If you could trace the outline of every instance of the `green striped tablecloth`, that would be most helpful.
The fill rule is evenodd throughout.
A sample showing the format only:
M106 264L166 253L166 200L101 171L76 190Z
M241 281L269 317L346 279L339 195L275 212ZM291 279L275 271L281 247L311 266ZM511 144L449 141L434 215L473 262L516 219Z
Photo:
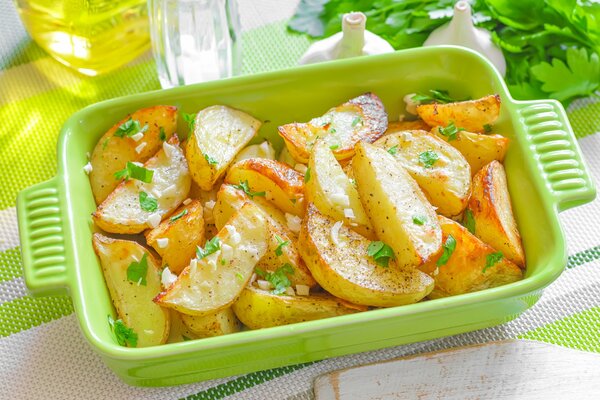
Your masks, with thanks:
M600 352L600 201L560 214L568 242L569 256L568 267L561 277L547 289L542 299L530 310L514 321L498 327L432 341L212 381L170 388L134 388L126 385L110 372L87 344L80 333L70 300L66 297L34 298L27 293L22 276L15 206L16 194L23 188L52 177L56 170L55 142L61 125L72 113L89 104L109 98L159 88L153 64L149 55L111 74L95 78L82 77L53 61L28 39L10 0L0 0L0 319L0 398L23 399L219 399L223 398L256 399L312 399L312 379L324 372L413 353L461 345L516 337L534 339L588 351ZM307 39L286 34L285 21L292 13L297 0L241 0L241 7L245 56L244 74L293 66L308 44ZM591 170L597 178L600 174L600 103L584 99L570 106L569 115Z

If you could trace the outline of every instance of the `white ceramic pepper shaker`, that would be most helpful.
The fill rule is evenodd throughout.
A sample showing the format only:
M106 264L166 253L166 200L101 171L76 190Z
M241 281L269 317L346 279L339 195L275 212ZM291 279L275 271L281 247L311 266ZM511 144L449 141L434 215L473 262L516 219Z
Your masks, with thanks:
M393 47L384 39L366 30L366 16L361 12L352 12L344 15L342 19L342 31L330 37L313 43L301 58L298 64L307 64L344 58L392 52L394 51Z
M427 40L425 41L424 46L444 45L459 45L469 48L478 52L490 60L504 77L506 70L506 62L501 50L493 43L490 32L484 29L475 27L472 20L471 6L467 1L461 0L455 4L453 17L451 21L432 32Z

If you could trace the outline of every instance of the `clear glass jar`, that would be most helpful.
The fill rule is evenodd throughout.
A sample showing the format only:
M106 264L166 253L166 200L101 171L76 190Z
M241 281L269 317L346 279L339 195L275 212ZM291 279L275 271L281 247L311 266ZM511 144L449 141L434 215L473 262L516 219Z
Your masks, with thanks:
M152 47L162 88L166 88L228 77L239 74L241 66L241 48L239 44L240 23L236 0L148 0L148 6Z

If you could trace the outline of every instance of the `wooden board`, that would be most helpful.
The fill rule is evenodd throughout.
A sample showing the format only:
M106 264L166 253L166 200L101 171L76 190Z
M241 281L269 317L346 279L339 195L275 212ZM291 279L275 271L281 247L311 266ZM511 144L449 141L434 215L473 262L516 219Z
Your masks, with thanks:
M539 399L547 400L590 399L600 400L600 354L589 353L534 341L514 340L451 349L445 351L421 354L380 363L336 371L319 377L315 380L314 391L317 400L350 400L427 399L462 400L481 399L506 400Z

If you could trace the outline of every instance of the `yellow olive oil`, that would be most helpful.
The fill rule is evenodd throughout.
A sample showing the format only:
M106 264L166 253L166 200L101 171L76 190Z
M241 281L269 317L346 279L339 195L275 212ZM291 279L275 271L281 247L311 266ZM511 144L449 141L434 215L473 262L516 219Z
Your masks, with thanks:
M150 44L147 13L146 0L16 0L16 4L24 24L31 36L42 48L59 61L87 75L95 75L115 69L132 60L148 49Z

